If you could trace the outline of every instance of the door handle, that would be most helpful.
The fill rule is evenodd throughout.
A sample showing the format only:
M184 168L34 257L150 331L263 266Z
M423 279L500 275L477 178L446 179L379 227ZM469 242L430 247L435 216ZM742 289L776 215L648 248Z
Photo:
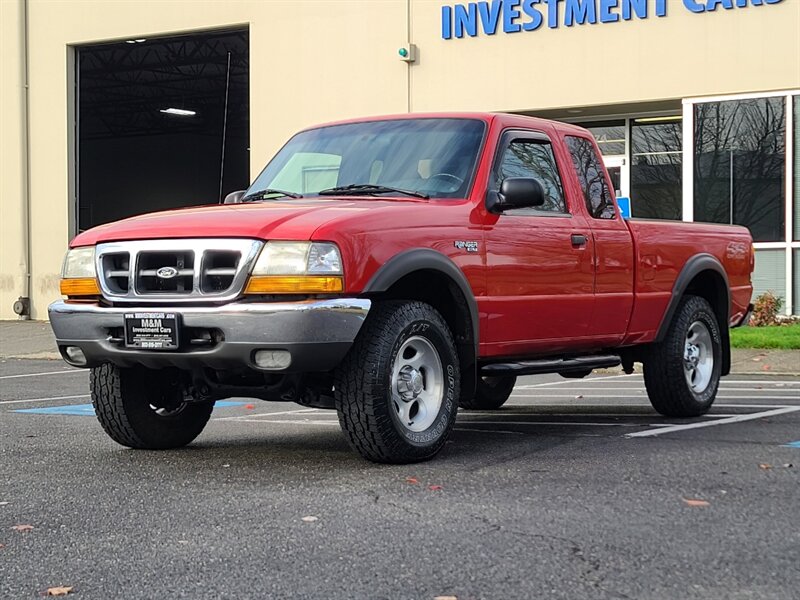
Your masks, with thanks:
M581 246L585 246L587 242L586 236L582 234L571 234L571 241L572 245L577 247Z

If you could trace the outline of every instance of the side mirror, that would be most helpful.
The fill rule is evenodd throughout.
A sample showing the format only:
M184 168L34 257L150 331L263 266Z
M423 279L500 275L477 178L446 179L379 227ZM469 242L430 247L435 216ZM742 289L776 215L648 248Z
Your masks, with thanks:
M245 194L245 190L238 190L240 191L235 191L228 194L225 198L223 204L233 204L240 203Z
M506 210L542 206L545 201L545 192L543 187L537 180L532 178L513 177L502 180L499 192L490 193L487 199L487 209L493 213L501 213Z

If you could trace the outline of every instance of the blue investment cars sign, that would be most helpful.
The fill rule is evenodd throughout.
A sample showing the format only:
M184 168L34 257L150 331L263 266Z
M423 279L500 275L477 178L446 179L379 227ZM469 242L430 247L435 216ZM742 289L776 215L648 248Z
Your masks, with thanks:
M441 34L443 39L470 37L500 33L532 32L544 27L555 29L561 26L570 27L577 25L602 24L654 17L663 18L668 16L667 0L492 0L441 6ZM780 3L784 0L681 0L683 9L695 13L702 13L756 7Z

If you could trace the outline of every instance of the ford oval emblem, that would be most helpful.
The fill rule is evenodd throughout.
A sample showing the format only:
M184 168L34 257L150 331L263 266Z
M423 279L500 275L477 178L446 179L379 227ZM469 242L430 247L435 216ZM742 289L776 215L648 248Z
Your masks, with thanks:
M159 268L156 272L157 276L162 279L171 279L177 276L180 272L174 267L168 266Z

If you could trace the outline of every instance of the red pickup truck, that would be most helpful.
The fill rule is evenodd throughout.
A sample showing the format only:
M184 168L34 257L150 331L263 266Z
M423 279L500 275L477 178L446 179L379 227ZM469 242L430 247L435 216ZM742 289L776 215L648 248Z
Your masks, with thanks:
M506 114L413 114L362 119L310 128L295 135L268 164L247 191L230 194L224 204L149 214L94 228L75 237L65 258L60 291L67 298L50 306L50 318L62 356L70 365L91 368L91 395L100 424L116 442L134 448L172 448L188 444L204 429L216 399L241 396L335 409L350 444L369 460L400 463L428 459L442 448L454 424L458 408L496 410L509 398L518 375L551 373L583 378L594 369L642 362L649 399L659 413L673 417L702 416L714 402L720 378L730 371L729 328L744 324L749 314L754 258L749 230L734 226L621 219L595 140L577 126Z

